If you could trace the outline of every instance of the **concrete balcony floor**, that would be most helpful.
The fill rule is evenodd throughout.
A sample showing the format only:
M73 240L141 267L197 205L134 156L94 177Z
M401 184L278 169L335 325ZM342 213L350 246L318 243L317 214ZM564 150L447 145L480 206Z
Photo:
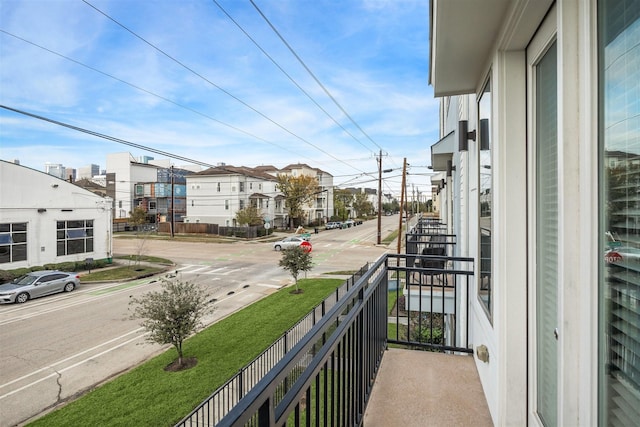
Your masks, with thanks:
M380 367L364 417L364 427L463 426L493 426L491 418L474 361L471 356L451 355L439 353L390 348L386 351L382 359Z

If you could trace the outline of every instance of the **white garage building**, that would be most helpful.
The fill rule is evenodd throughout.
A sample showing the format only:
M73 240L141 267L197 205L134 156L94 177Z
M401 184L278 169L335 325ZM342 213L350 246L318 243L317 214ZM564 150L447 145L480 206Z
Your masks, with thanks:
M46 264L85 260L89 258L96 260L112 257L112 200L97 195L66 181L36 170L5 161L0 160L0 269L7 270L25 267L42 266Z

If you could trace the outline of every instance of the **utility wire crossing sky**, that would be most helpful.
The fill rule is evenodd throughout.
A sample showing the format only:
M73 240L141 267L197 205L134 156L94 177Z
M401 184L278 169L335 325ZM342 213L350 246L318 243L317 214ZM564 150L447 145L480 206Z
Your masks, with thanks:
M96 163L105 169L107 153L130 151L134 156L151 155L157 159L171 157L176 167L188 164L249 166L272 165L279 167L300 162L332 173L335 185L376 187L370 183L377 178L377 158L382 151L383 168L401 172L404 157L410 163L408 183L429 191L430 145L438 140L438 104L428 83L428 2L404 0L349 0L345 2L301 0L190 0L185 1L87 0L20 1L4 0L0 12L0 158L42 170L46 161L76 168ZM399 193L399 173L385 174L383 192Z

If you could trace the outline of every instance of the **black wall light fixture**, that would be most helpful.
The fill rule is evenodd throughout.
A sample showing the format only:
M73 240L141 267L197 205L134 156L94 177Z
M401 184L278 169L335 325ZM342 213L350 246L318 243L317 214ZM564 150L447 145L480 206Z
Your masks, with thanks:
M452 175L452 171L455 171L456 169L455 165L454 167L451 160L448 160L447 163L447 177L451 177Z
M458 150L461 151L468 151L468 139L475 141L476 139L476 130L468 131L468 120L462 120L458 122L458 145L459 143Z
M480 142L480 150L490 150L489 127L489 119L481 119L479 123L480 131L480 136L479 134L480 139L479 144Z

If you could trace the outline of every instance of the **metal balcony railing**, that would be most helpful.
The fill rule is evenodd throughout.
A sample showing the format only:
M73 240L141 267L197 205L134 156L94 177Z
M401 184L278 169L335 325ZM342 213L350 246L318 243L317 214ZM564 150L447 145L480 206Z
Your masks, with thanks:
M369 268L368 263L352 276L331 295L285 333L262 353L219 388L188 415L176 425L178 426L212 426L217 424L240 400L294 347L331 308L341 300Z
M222 426L271 426L311 424L316 425L360 425L380 362L388 343L437 351L469 352L467 318L468 296L467 289L470 272L457 267L472 260L465 258L442 257L446 265L442 269L406 266L407 255L386 255L373 264L313 327L275 363L250 390L243 390L244 395L221 420L208 413L214 409L212 403L205 403L179 424L193 426L215 425ZM427 259L427 256L417 255L418 260Z
M410 348L444 352L472 353L468 338L469 282L473 272L473 258L429 254L425 249L453 245L454 239L442 238L438 228L416 227L408 237L415 246L406 254L383 256L371 266L365 266L332 297L324 302L306 318L180 422L178 426L209 426L360 425L380 363L388 344Z

